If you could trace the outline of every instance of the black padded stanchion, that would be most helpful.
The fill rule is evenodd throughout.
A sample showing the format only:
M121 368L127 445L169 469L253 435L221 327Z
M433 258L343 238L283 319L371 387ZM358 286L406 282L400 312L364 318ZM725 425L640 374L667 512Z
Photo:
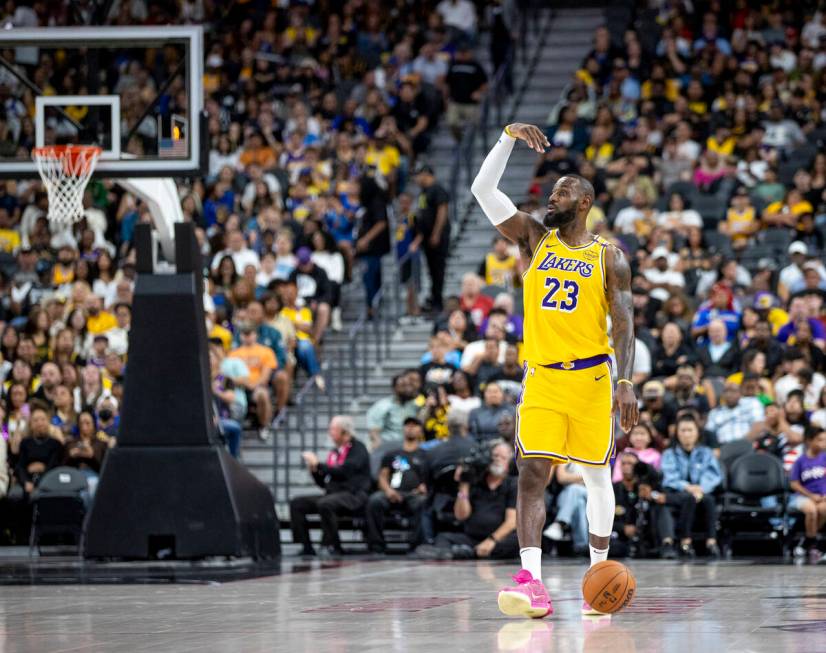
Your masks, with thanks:
M280 555L278 528L271 491L226 452L218 437L211 397L207 341L203 308L200 255L191 223L176 224L177 274L140 273L136 283L123 408L117 446L107 454L93 506L85 527L83 554L88 558L148 559L153 557L196 558L208 556L249 556L268 559ZM136 241L146 247L145 238Z

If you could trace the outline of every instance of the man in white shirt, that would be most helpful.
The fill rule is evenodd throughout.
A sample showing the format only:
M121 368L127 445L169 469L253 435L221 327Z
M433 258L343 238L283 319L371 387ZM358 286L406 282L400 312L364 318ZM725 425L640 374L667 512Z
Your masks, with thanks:
M225 240L227 247L214 256L211 267L213 270L217 269L223 257L228 255L232 257L236 271L240 276L248 265L252 265L256 270L260 270L260 261L258 256L252 249L248 248L243 233L239 230L235 230L228 233Z
M817 11L812 17L803 27L801 34L801 39L806 46L815 50L819 50L820 40L821 36L826 36L826 12Z
M684 275L680 272L672 269L671 255L665 247L659 246L653 250L651 258L655 266L644 270L644 276L652 285L651 296L661 301L666 301L675 290L682 289L685 285Z
M742 397L740 385L734 382L727 382L722 393L722 400L719 406L710 411L707 422L706 428L715 434L720 445L745 438L754 439L764 428L764 408L761 402L755 397Z
M658 212L654 209L650 207L647 196L643 192L635 191L632 197L632 205L621 209L617 214L614 223L613 228L616 233L625 234L635 234L639 232L647 233L651 228L639 228L637 223L648 223L652 229L657 222Z
M808 247L803 241L793 241L788 248L788 253L791 259L791 263L780 271L778 279L778 293L781 298L786 299L790 292L792 287L802 282L804 278L803 269L808 253Z
M817 407L820 394L826 382L826 378L819 372L812 372L808 367L808 363L800 351L795 348L791 348L784 354L783 368L786 373L774 382L775 398L780 405L784 403L792 391L799 390L804 391L804 400L807 410L812 410Z
M635 338L635 346L634 363L632 371L632 380L636 386L641 386L650 377L652 369L652 364L651 355L648 347L640 338Z
M446 26L460 32L467 37L471 38L475 36L477 19L475 6L471 0L442 0L435 10L442 16Z
M770 107L768 119L763 122L764 134L761 145L787 152L796 146L806 142L806 137L799 125L793 120L784 117L784 106L781 101L775 100Z
M692 164L696 162L701 152L701 148L700 144L691 138L692 134L692 130L690 126L686 121L681 121L675 129L675 135L677 142L676 154L678 158L692 162Z
M444 58L438 56L437 46L432 42L428 41L423 44L418 55L412 63L413 72L420 75L423 82L439 87L443 84L448 69L448 65Z

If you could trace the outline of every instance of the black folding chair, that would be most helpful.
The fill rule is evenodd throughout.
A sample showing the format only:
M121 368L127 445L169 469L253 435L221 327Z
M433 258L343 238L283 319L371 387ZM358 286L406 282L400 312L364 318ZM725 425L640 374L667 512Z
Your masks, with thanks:
M723 496L720 517L722 548L725 554L730 555L734 540L759 541L768 538L778 543L784 558L788 552L788 516L786 507L788 494L786 474L780 460L771 454L754 452L739 456L732 462Z
M88 485L86 476L77 469L70 467L57 467L44 474L32 495L33 510L30 537L30 552L39 545L43 535L72 535L76 544L80 547L87 507Z

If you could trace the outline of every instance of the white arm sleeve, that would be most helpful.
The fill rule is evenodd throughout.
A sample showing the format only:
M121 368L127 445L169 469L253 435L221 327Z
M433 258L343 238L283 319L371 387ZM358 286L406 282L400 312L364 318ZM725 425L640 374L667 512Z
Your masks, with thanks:
M485 214L493 225L498 225L517 213L517 208L509 198L501 191L497 187L503 173L516 139L503 132L485 159L478 173L471 186L471 191Z

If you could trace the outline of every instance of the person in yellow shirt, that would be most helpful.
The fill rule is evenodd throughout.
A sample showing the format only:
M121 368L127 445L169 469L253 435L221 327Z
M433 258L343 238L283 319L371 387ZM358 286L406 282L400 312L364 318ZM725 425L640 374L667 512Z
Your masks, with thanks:
M493 239L493 250L486 255L479 268L478 275L484 279L486 284L511 288L519 286L521 280L518 268L517 259L509 250L509 242L504 236L497 234Z
M320 367L311 334L313 330L313 318L312 313L308 307L297 307L297 287L295 281L288 280L281 286L280 294L283 305L280 314L292 322L296 331L296 348L295 353L298 364L306 370L309 376L313 377L318 388L324 392L326 382L320 372Z
M401 164L401 158L400 153L397 147L389 143L383 138L379 136L379 132L377 132L376 137L368 140L367 150L365 158L365 162L369 165L375 165L384 178L392 178L392 176Z
M117 327L117 321L114 315L102 309L102 299L96 295L90 293L85 300L85 307L88 315L87 322L87 332L93 335L100 334Z
M762 219L765 224L770 227L796 227L800 215L807 213L813 213L814 209L811 204L803 196L800 191L795 188L791 188L787 193L785 198L781 201L774 202L768 205L763 212Z
M731 205L726 214L726 218L718 224L718 230L731 238L733 248L742 249L748 244L750 237L759 231L761 225L754 208L751 204L747 188L739 187L732 198Z
M603 168L613 159L614 147L612 143L608 140L610 135L608 129L604 127L594 127L592 131L591 140L585 151L585 158L593 163L598 168Z
M220 324L214 322L214 313L212 313L207 315L208 339L216 339L220 341L225 353L231 349L232 343L232 335L231 331Z
M0 212L6 216L4 220L0 220L0 251L7 253L16 253L21 244L21 237L17 230L10 227L8 218L8 214L5 209L0 209Z
M58 251L57 256L57 260L52 269L52 285L56 287L74 282L75 276L75 252L73 248L68 245L64 245Z
M722 157L728 157L732 155L736 144L736 140L732 134L728 126L724 124L721 124L716 127L713 134L707 138L706 145L707 149L716 152Z

